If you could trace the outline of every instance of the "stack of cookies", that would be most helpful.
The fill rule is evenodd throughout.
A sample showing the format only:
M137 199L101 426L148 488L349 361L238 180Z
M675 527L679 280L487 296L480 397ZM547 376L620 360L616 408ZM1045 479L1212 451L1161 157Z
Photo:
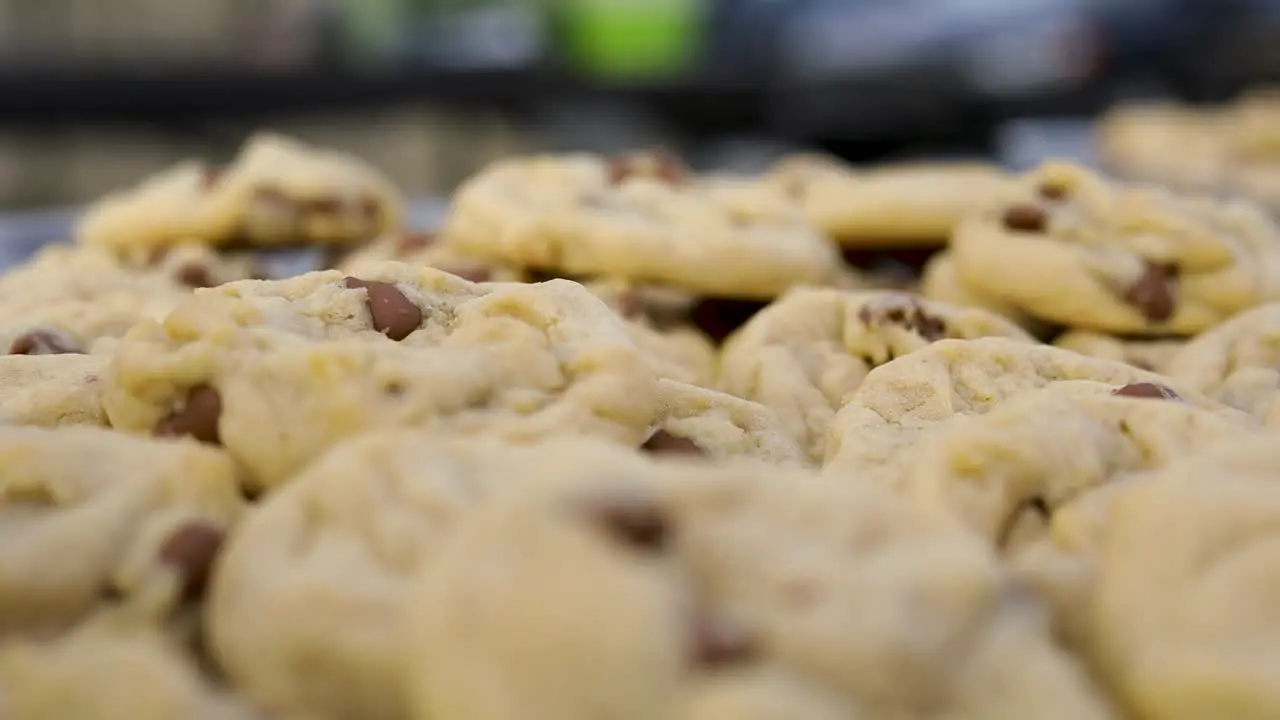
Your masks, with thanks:
M0 718L19 720L1162 720L1280 717L1280 660L1271 657L1280 614L1271 602L1280 488L1280 231L1257 206L1119 182L1070 163L1050 162L1020 177L980 165L919 165L863 170L815 156L790 157L760 177L697 174L665 153L512 157L482 170L458 190L441 228L407 228L400 193L361 160L261 134L226 168L188 162L88 208L71 243L53 246L1 277L0 362ZM331 266L291 277L261 278L263 252L319 247Z

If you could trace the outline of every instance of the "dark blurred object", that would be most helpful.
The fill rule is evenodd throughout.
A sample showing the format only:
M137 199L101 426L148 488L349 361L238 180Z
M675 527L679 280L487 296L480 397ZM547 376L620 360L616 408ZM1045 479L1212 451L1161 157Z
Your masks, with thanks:
M1234 96L1250 85L1280 82L1280 0L1182 0L1191 27L1182 39L1184 43L1169 54L1176 59L1173 72L1183 95L1191 100L1219 100Z
M1280 0L1094 0L1095 11L1107 35L1105 69L1110 85L1130 93L1134 87L1147 87L1193 101L1218 101L1233 97L1250 85L1280 80Z
M1015 106L1076 92L1097 79L1103 34L1087 0L795 0L788 18L780 18L780 36L769 82L774 89L773 120L790 133L828 137L865 137L930 133L998 114L1003 106Z

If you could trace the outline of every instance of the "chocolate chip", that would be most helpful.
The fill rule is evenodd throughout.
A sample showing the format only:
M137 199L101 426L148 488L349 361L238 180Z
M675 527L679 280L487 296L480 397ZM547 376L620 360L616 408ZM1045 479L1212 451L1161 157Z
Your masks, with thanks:
M739 663L752 659L756 653L756 645L743 627L709 611L695 612L690 628L691 660L695 666L703 668L716 668Z
M759 301L735 300L716 298L701 298L690 311L690 318L693 324L716 342L722 341L745 323L768 303Z
M213 278L209 268L201 264L192 262L182 265L175 273L176 279L182 284L192 288L201 288L212 287L218 284Z
M704 450L690 439L674 435L664 430L658 430L641 446L641 450L645 452L660 455L705 455Z
M380 204L375 198L367 196L362 196L359 201L359 207L362 217L367 220L376 220L380 214L381 209Z
M395 249L397 255L405 255L428 248L435 243L436 239L435 234L426 232L407 232L400 236Z
M1182 400L1181 396L1174 390L1166 386L1150 382L1139 382L1129 384L1112 391L1111 395L1118 396L1149 399L1172 400Z
M617 184L631 177L651 177L672 184L680 184L688 178L689 172L681 160L668 151L661 149L650 150L623 154L611 158L609 164L609 179L612 184Z
M1123 297L1126 302L1137 309L1149 320L1155 322L1165 322L1174 316L1177 306L1177 293L1178 269L1176 265L1165 263L1154 263L1147 261L1143 273L1131 287L1126 290Z
M222 410L221 397L216 389L208 385L199 385L190 389L182 407L173 411L158 423L154 431L157 436L189 436L204 443L220 444L219 422Z
M934 342L948 337L947 327L944 321L927 313L917 299L910 295L890 294L864 305L858 312L859 321L870 327L886 324L895 324L915 333L928 342Z
M586 506L586 511L597 524L617 540L631 547L648 552L660 552L665 548L670 532L669 524L661 509L651 499L635 495L619 493L594 497Z
M215 558L225 537L224 530L205 522L193 521L177 528L165 540L159 548L159 560L177 571L181 579L183 598L189 600L198 599L203 593Z
M1068 198L1068 190L1063 186L1046 183L1042 183L1037 189L1038 193L1042 198L1053 201L1060 201Z
M1020 204L1009 207L1002 216L1002 222L1006 229L1017 232L1034 233L1044 232L1048 226L1049 217L1047 212L1038 206L1027 204Z
M394 284L376 281L367 281L352 277L345 277L344 282L346 287L352 289L365 289L367 294L367 304L374 329L395 341L402 340L420 327L423 317L421 309L409 300Z
M38 329L28 331L15 338L11 343L8 354L13 355L45 355L68 354L83 354L84 350L75 339L59 331L48 329Z

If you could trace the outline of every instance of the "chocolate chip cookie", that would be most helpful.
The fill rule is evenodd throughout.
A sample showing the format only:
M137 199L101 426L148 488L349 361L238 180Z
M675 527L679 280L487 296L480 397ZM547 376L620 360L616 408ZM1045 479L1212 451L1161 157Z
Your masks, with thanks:
M910 465L920 444L949 426L991 411L1014 396L1050 385L1064 385L1059 391L1090 395L1106 394L1122 387L1140 384L1169 389L1194 405L1230 414L1234 411L1195 392L1184 383L1122 363L1091 358L1064 349L994 337L972 340L943 340L873 370L832 421L827 450L826 471L835 477L898 488L910 472Z
M1110 710L1078 666L1051 640L1039 601L1010 584L994 556L977 539L923 516L892 497L771 465L729 468L689 464L597 470L581 463L554 476L530 474L467 518L418 578L410 619L409 683L416 718L437 720L718 718L981 717L1109 718ZM928 696L929 711L917 709Z
M33 428L5 427L0 428L0 463L7 469L0 480L3 486L4 542L0 544L0 634L57 632L102 606L135 603L157 620L167 617L186 601L199 599L221 539L242 510L236 468L227 454L191 441L141 438L93 427Z
M976 308L963 308L903 293L887 292L863 293L804 288L791 291L755 316L727 342L722 352L720 386L726 392L764 404L776 412L790 436L804 447L812 459L820 462L826 453L827 431L831 420L872 369L944 339L998 336L1029 343L1034 340L1015 324L996 314Z
M89 207L76 228L77 241L120 254L132 254L192 241L215 247L242 245L266 247L307 244L339 245L365 242L400 226L403 203L396 189L375 170L349 155L314 148L281 136L263 133L249 139L229 166L219 167L200 161L186 161Z
M766 179L794 200L813 224L846 248L866 248L945 247L952 231L964 216L1001 198L1014 185L1013 176L996 167L975 163L900 163L858 170L834 158L817 155L797 155L782 159Z
M255 271L248 260L216 256L207 249L188 245L176 247L162 256L140 264L124 261L98 249L56 244L44 247L34 257L0 275L0 347L12 354L43 354L93 351L100 342L118 338L140 320L161 317L197 287L206 287L248 277Z
M106 377L103 402L113 426L130 430L188 436L223 446L252 473L252 481L263 487L276 486L334 442L366 430L398 426L438 424L520 440L561 433L604 435L632 445L641 442L656 413L652 369L616 315L578 284L560 280L537 284L477 284L438 270L391 263L353 278L336 271L319 271L280 281L244 281L197 292L161 322L143 322L121 340Z
M954 305L984 309L1008 318L1035 335L1043 332L1045 324L1033 319L1013 306L966 284L960 276L950 252L940 251L932 256L922 269L919 286L919 294L925 298Z
M1218 201L1176 195L1163 189L1120 185L1072 164L1049 163L1024 177L1021 198L969 218L957 230L951 247L957 270L965 283L1042 320L1074 328L1125 335L1190 335L1203 331L1235 313L1274 298L1280 290L1280 234L1270 219L1257 207L1242 201Z
M501 484L524 482L519 475L550 463L589 462L600 447L581 440L522 449L494 439L465 440L433 437L425 432L402 429L372 433L342 444L299 474L292 483L267 497L230 537L211 585L206 616L207 644L216 662L247 695L262 706L300 717L321 717L330 720L388 720L407 717L406 692L399 679L403 669L401 617L408 608L410 582L446 540L453 526ZM631 454L627 450L604 445L608 458Z
M1245 415L1193 406L1168 387L1147 382L1130 384L1093 395L1074 389L1064 390L1061 383L1014 395L985 414L949 425L926 442L919 444L903 489L919 506L960 518L964 524L1004 552L1012 554L1049 537L1059 509L1129 473L1172 466L1198 451L1229 439L1262 433L1261 425Z
M1201 110L1170 103L1131 103L1114 107L1100 118L1096 134L1101 160L1109 170L1125 178L1157 183L1188 191L1217 191L1225 186L1230 168L1223 141L1229 120L1225 113Z
M1280 304L1273 303L1244 312L1193 339L1169 359L1164 368L1166 373L1183 381L1197 390L1261 417L1267 417L1280 394Z
M1150 482L1134 483L1111 502L1098 550L1092 591L1087 601L1091 663L1102 670L1128 706L1144 717L1172 718L1233 717L1262 719L1280 713L1280 691L1269 679L1277 661L1274 639L1280 630L1269 594L1277 582L1276 529L1280 523L1280 487L1274 481L1280 466L1273 436L1226 444L1155 474Z
M700 178L689 174L659 170L662 164L622 164L616 159L578 154L522 158L497 162L464 184L458 191L442 234L448 244L485 260L567 277L619 280L668 286L707 296L767 300L795 284L824 282L840 265L834 248L783 195L751 179Z
M7 640L0 648L0 716L16 720L66 718L110 720L267 720L268 715L257 711L202 675L193 659L152 628L136 627L114 620L95 621L57 638L42 640Z

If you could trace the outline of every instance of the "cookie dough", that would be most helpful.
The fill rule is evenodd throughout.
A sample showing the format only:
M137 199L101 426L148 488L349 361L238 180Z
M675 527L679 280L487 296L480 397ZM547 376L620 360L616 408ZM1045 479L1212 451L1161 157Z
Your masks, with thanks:
M796 155L784 159L769 173L768 180L795 201L812 223L845 247L943 247L960 220L970 213L994 202L1009 192L1014 183L1013 176L996 167L977 163L912 163L892 164L866 169L855 169L834 158L817 155Z
M826 455L827 430L833 417L872 369L944 339L998 336L1028 343L1035 341L1019 327L999 315L976 308L964 308L896 292L855 293L826 289L801 288L791 291L755 316L726 343L721 356L720 388L729 393L764 404L776 412L790 436L802 445L811 458L820 462Z
M1112 501L1098 556L1095 586L1090 605L1092 660L1137 715L1164 720L1221 717L1262 720L1280 714L1280 690L1271 679L1279 660L1275 646L1280 629L1269 592L1277 585L1276 528L1280 526L1280 486L1275 481L1280 465L1273 436L1228 445L1158 474L1152 482L1135 484Z
M355 278L336 271L314 272L281 281L233 283L195 293L161 323L143 322L122 339L105 379L103 402L112 425L134 431L189 435L223 446L250 471L255 486L273 488L337 440L377 428L441 423L461 431L484 431L519 441L560 433L595 434L639 445L656 413L652 369L615 314L578 284L561 280L537 284L477 284L438 270L389 263Z
M1261 417L1266 416L1280 394L1280 303L1272 303L1242 313L1193 339L1167 362L1164 372L1185 382L1199 391Z
M650 172L619 172L617 162L586 154L528 157L497 162L464 184L455 195L451 214L442 232L445 241L463 252L494 262L563 275L658 284L710 296L768 299L794 285L822 282L839 270L836 251L783 196L752 180L703 179L681 176L674 178Z
M36 428L0 427L1 512L6 518L0 550L0 635L59 631L106 604L134 605L160 621L185 601L199 598L221 539L242 510L235 465L225 453L188 440L153 440L90 427Z
M137 186L105 198L89 207L75 229L78 242L119 254L132 254L189 242L218 247L231 245L272 246L307 244L351 244L367 241L400 226L404 205L396 189L376 171L356 158L336 152L314 148L278 135L263 133L249 139L231 164L220 168L201 161L185 161L144 181Z
M69 425L107 425L101 399L101 379L109 362L105 355L67 354L0 355L0 425L24 425L46 427ZM47 346L51 344L51 337L42 340Z
M801 447L785 431L774 412L763 405L702 387L662 378L657 384L659 414L654 433L641 448L647 451L660 454L673 453L691 454L717 460L739 457L747 457L783 464L805 465L807 459Z
M873 370L831 422L825 471L845 480L898 488L906 477L917 447L948 426L989 412L1013 396L1053 384L1070 383L1060 391L1094 395L1139 382L1168 388L1193 405L1228 413L1231 409L1202 396L1178 381L1122 363L1090 358L1064 349L994 337L975 340L943 340Z
M1280 290L1280 235L1272 221L1257 207L1246 202L1180 197L1162 189L1118 185L1073 164L1049 162L1024 178L1021 198L970 217L957 230L950 249L963 283L1038 318L1074 328L1128 335L1190 335L1203 331L1235 313L1274 298Z
M1128 363L1142 369L1163 373L1165 366L1188 344L1186 339L1158 339L1126 338L1086 331L1067 331L1055 339L1053 344L1091 357Z
M921 507L955 517L1000 550L1013 554L1036 542L1047 540L1059 510L1128 473L1171 466L1197 451L1229 439L1262 433L1258 423L1242 415L1190 405L1166 387L1138 384L1086 394L1075 388L1065 392L1060 382L1013 396L985 414L949 424L926 443L917 444L916 458L904 484L903 492Z
M95 720L267 720L267 715L258 712L202 676L192 659L152 628L136 627L112 619L97 621L51 640L8 640L0 646L0 716L17 720L52 720L56 718Z
M410 615L409 683L416 719L449 720L712 718L1112 718L1112 714L1074 661L1053 644L1039 602L1008 583L997 561L977 539L933 522L891 497L770 465L722 467L675 464L603 472L581 463L554 476L530 473L467 519L419 576Z
M407 716L405 692L399 680L403 669L401 618L407 607L410 582L447 538L453 526L501 484L524 482L520 475L550 463L588 462L602 453L612 459L630 455L625 449L572 440L521 449L492 439L471 440L435 437L420 431L402 429L362 436L339 446L298 475L292 483L267 497L230 537L211 583L206 614L206 642L215 660L237 686L261 706L302 717L330 720L397 720Z

